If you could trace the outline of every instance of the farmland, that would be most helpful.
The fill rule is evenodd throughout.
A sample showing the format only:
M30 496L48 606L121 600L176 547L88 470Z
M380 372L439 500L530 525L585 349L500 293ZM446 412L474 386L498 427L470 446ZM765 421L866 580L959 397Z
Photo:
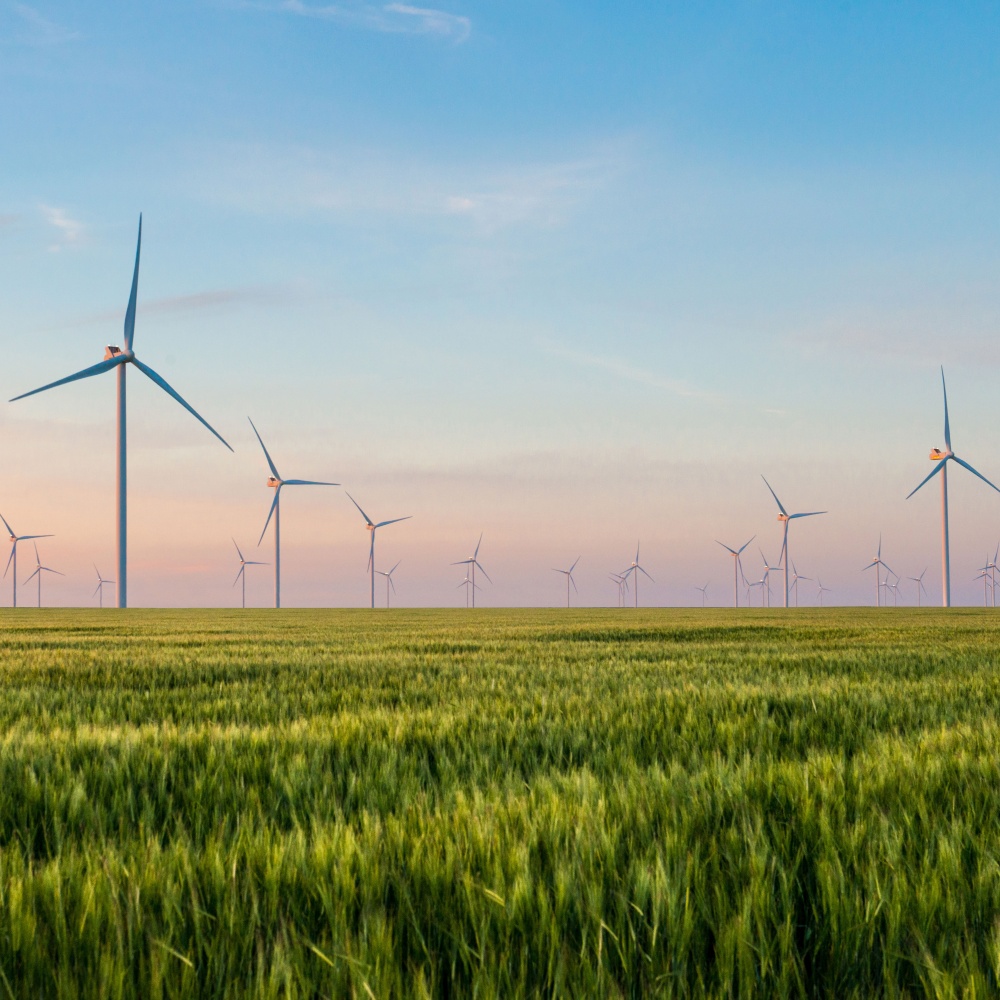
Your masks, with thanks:
M995 996L1000 992L1000 618L986 610L568 611L0 612L0 996L118 997Z

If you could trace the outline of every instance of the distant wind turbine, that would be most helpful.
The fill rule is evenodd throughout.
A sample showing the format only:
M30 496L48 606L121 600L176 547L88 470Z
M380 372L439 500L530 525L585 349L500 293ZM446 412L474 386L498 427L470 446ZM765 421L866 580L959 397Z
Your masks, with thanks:
M390 605L389 593L390 585L394 594L395 592L395 587L392 579L392 575L401 563L401 559L388 571L384 571L376 570L376 574L384 576L386 580L386 608L388 609Z
M255 561L250 561L245 559L237 543L232 539L237 552L240 564L240 568L234 581L233 587L242 580L242 599L241 608L246 609L245 598L245 593L246 575L245 568L249 565L267 565L267 562Z
M467 609L469 606L469 596L471 591L474 600L475 590L482 589L477 585L476 585L470 577L467 570L467 574L464 580L460 583L456 589L464 587L466 588L466 593Z
M618 607L625 607L625 594L628 589L627 580L622 575L615 573L610 573L609 578L617 585L618 595Z
M361 514L366 523L366 528L370 535L370 553L367 567L370 572L371 584L371 609L375 608L374 583L375 570L374 557L374 547L376 531L380 528L409 519L413 515L382 521L377 523L373 522L351 495L347 493L348 497Z
M753 540L756 536L755 535L738 549L734 549L716 539L717 543L721 546L734 557L734 607L738 608L739 577L742 572L740 557L742 553Z
M113 585L116 581L103 579L95 564L94 563L95 572L98 580L98 585L92 596L99 596L99 607L103 609L103 585Z
M942 488L942 577L943 581L942 602L944 607L951 607L949 531L948 516L947 463L953 461L975 475L996 491L1000 491L993 483L966 462L954 454L952 447L945 380L942 366L941 373L944 404L945 426L944 424L945 452L933 447L929 458L937 463L935 467L907 497L909 499L940 471Z
M820 607L824 606L823 605L823 594L829 592L833 592L829 589L822 585L822 584L817 577L818 590L817 595L819 599Z
M124 350L116 346L106 346L104 361L76 373L15 397L11 402L39 393L54 387L107 372L117 367L117 459L116 482L117 546L117 603L120 608L127 608L127 483L126 460L126 365L132 364L187 410L228 448L232 449L216 430L159 375L135 356L133 346L142 226L142 218L140 213L135 263L130 295L124 322Z
M19 542L29 540L47 537L54 537L50 534L32 535L17 536L3 517L0 514L0 519L7 530L12 544L11 552L4 574L5 578L13 563L12 588L12 606L17 608L17 546Z
M314 485L319 486L338 486L338 483L311 481L293 479L285 480L281 478L252 420L247 417L263 450L271 475L266 482L267 486L275 490L274 498L258 543L259 547L272 517L274 518L274 538L275 550L274 573L274 608L281 608L280 597L280 500L281 489L285 486Z
M24 581L25 585L33 578L37 576L38 596L37 608L41 608L41 576L42 572L47 572L59 575L66 575L61 572L41 564L36 542L33 544L36 557L36 570Z
M695 589L699 591L702 595L702 607L704 608L706 604L707 594L707 590L710 584L710 581L703 586L699 586L695 585Z
M483 534L481 533L472 556L466 559L458 561L452 563L452 565L462 565L466 566L467 572L467 578L471 574L471 581L472 587L471 591L472 603L472 608L475 608L475 596L476 590L481 588L477 587L475 583L475 574L477 567L491 584L492 581L482 566L478 561L478 553L482 542Z
M795 519L823 514L827 511L818 511L789 514L766 479L762 476L764 482L779 508L778 520L783 523L783 534L782 555L778 562L783 565L784 607L789 608L789 569L788 536L789 522Z
M648 578L651 582L656 583L653 579L643 567L639 563L639 543L637 540L637 548L636 555L630 566L621 575L627 579L631 573L634 583L633 592L636 610L638 607L638 575L640 572Z
M566 578L567 598L567 608L570 608L570 584L572 583L574 592L578 592L575 582L572 574L580 558L579 555L568 570L558 569L554 569L555 572L563 574Z
M921 593L922 591L925 595L927 592L922 579L927 571L927 567L919 576L915 577L912 576L908 578L917 584L917 606L921 607Z
M984 579L984 607L989 607L989 591L991 575L989 570L991 569L988 556L986 564L980 568L979 575L974 578L974 580Z
M862 572L875 568L876 572L875 576L876 582L876 593L877 607L881 607L881 588L880 571L883 567L895 576L895 572L881 559L881 536L880 534L877 553L873 561L862 569Z
M801 579L812 583L812 578L798 574L793 560L792 565L793 573L792 584L795 594L795 603L796 609L799 605L798 592L798 583Z
M777 566L771 567L763 552L759 547L760 554L764 564L764 572L761 583L765 590L767 601L767 607L770 607L770 584L769 580L771 572L779 572L781 569L781 559Z

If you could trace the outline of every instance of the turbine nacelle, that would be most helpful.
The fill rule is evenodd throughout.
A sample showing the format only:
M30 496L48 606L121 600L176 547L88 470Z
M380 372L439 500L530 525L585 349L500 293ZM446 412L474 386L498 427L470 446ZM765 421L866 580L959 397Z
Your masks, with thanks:
M105 351L104 360L111 360L122 354L121 349L117 346L107 345Z
M952 455L952 451L942 451L937 448L932 448L929 455L929 459L932 461L939 461L947 458Z
M283 481L278 478L274 476L270 476L266 481L266 485L270 488L277 488L283 485Z

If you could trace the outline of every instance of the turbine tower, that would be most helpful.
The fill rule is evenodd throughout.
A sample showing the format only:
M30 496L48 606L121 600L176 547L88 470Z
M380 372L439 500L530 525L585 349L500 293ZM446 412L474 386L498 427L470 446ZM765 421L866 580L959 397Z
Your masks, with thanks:
M95 572L98 580L98 585L92 596L99 596L99 607L103 609L103 587L105 584L112 585L116 582L113 580L104 580L94 563Z
M734 549L717 540L717 543L729 552L734 558L734 607L739 608L738 597L738 591L739 577L742 573L742 570L740 558L741 554L754 539L757 536L753 536L750 540L738 549Z
M242 598L241 607L245 610L245 590L246 576L245 567L249 565L267 565L267 562L255 561L249 561L245 559L237 543L232 539L237 552L240 564L240 568L234 581L233 587L242 580Z
M969 464L954 454L952 449L945 380L942 365L941 372L945 421L944 425L945 451L932 447L929 458L937 463L935 467L907 497L909 499L937 474L941 472L942 522L942 577L943 581L942 604L946 608L951 606L949 530L948 517L947 462L953 461L975 475L999 493L1000 491L996 486Z
M392 575L400 564L401 560L400 560L388 571L375 571L386 579L386 608L388 609L390 605L389 600L389 590L391 585L392 593L396 593L394 583L392 579Z
M862 572L872 568L876 569L875 580L876 578L876 607L881 607L881 595L880 568L884 567L888 572L897 577L897 574L885 562L881 560L881 536L880 534L877 553L873 561L862 569Z
M117 458L116 481L117 558L117 604L119 608L127 608L127 484L126 461L126 370L128 363L133 365L187 410L228 448L232 449L216 430L159 375L135 356L133 346L141 241L142 218L140 213L135 263L130 295L124 322L124 349L117 346L107 346L103 361L76 373L15 397L11 402L39 393L54 387L107 372L117 368Z
M285 486L312 485L325 486L338 486L340 483L333 483L292 479L284 481L279 474L252 420L248 417L255 434L263 450L271 475L266 482L267 487L275 489L274 498L258 543L259 547L273 515L275 527L274 532L275 554L274 569L274 608L280 608L280 498L281 489Z
M50 568L41 564L36 542L33 543L36 557L36 570L24 581L25 585L33 578L37 576L38 580L38 600L37 607L41 609L41 575L43 571L65 576L62 572Z
M827 511L809 512L789 514L766 479L762 477L779 509L778 521L783 523L783 534L782 555L778 562L783 566L784 607L787 609L789 605L789 575L788 536L789 522L795 519L823 514Z
M639 555L639 543L637 540L637 548L636 555L630 566L623 572L622 576L627 580L628 576L632 573L634 581L634 586L633 590L635 606L636 610L638 607L638 576L639 572L646 576L651 582L655 582L645 569L638 563Z
M410 519L412 515L374 523L349 493L346 494L359 511L366 522L366 527L370 534L370 552L368 564L371 580L371 608L374 609L375 594L374 583L375 570L374 563L374 548L375 536L377 529L391 524Z
M471 584L472 608L475 609L475 593L478 588L475 584L475 572L477 567L491 584L492 582L485 570L478 561L478 554L481 544L483 535L481 534L472 556L464 560L453 562L452 565L465 565L467 568L467 578L471 574Z
M552 571L565 575L566 579L567 597L567 608L570 608L570 584L572 583L574 592L578 592L574 579L572 575L575 568L581 557L578 556L577 558L568 570L558 569Z
M3 517L0 514L0 519L7 530L12 544L11 552L4 574L5 578L13 563L12 588L12 606L17 608L17 546L19 542L29 540L47 537L54 537L50 534L17 536Z

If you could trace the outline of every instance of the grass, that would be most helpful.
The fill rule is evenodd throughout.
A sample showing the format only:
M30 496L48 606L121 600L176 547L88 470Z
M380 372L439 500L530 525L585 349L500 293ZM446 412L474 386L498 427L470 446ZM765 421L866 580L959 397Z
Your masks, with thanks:
M121 997L988 997L1000 995L1000 620L989 611L800 611L152 612L17 611L0 614L0 997Z

